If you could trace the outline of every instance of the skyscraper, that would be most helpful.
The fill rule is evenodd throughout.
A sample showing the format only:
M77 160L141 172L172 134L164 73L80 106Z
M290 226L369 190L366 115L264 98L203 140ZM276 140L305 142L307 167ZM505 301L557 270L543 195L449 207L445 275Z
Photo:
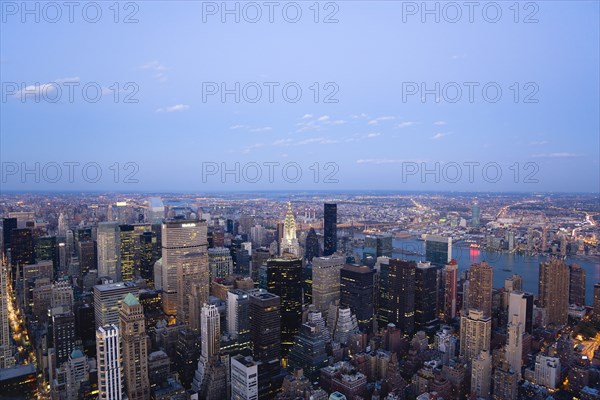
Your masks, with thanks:
M120 350L120 341L119 330L114 324L103 327L99 327L96 332L98 383L98 396L99 400L122 400L122 362Z
M133 225L119 225L119 257L121 268L122 281L129 281L134 279L135 273L134 269L136 254L136 233Z
M248 292L238 289L228 290L227 297L227 331L229 335L239 343L243 347L249 346L250 336L249 297Z
M8 274L7 267L4 265L2 256L0 257L0 369L14 367L15 360L12 354L8 308L8 303L10 300L10 295L8 291Z
M12 268L12 273L13 283L19 282L22 278L22 265L35 264L35 254L33 232L31 228L19 228L15 229L12 229L10 243L10 257Z
M481 310L476 310L470 309L468 314L461 317L460 330L460 355L467 360L471 360L483 351L490 351L491 331L491 318L485 316Z
M337 204L333 203L324 203L324 249L323 256L329 256L333 254L337 251Z
M529 293L525 293L520 291L511 291L509 295L508 315L510 320L512 315L517 315L523 331L532 334L533 332L533 295Z
M469 308L483 311L484 316L491 317L492 301L493 277L493 268L484 261L480 263L472 265L469 270L469 283L468 304Z
M569 266L570 273L569 286L569 304L574 304L580 306L585 306L586 284L586 273L583 268L576 264L573 264Z
M340 271L345 263L345 257L333 255L331 256L317 257L313 259L312 278L312 302L318 310L326 314L330 305L340 298Z
M74 349L76 339L75 320L73 312L67 308L58 307L52 309L52 328L53 340L56 357L56 365L57 367L68 361L71 353Z
M121 308L121 304L125 297L130 293L136 296L139 294L139 287L131 282L120 282L116 283L104 284L94 286L93 292L95 320L97 328L113 324L117 325L119 322L119 312Z
M472 360L471 385L471 393L481 399L489 399L491 394L492 364L492 358L488 350L482 351Z
M305 323L302 326L299 334L295 337L292 349L289 354L289 369L302 368L306 376L313 382L317 381L320 373L320 369L327 366L327 360L326 343L323 335L318 326L310 323Z
M211 279L218 278L225 278L229 276L233 273L233 261L230 250L224 247L217 247L213 248L208 248L208 255L210 275Z
M258 400L258 365L250 356L237 355L231 358L231 400Z
M548 324L553 324L557 326L564 326L568 321L569 291L569 269L563 260L555 259L550 259L539 264L539 299L540 307L546 309L548 320Z
M593 303L593 316L596 321L600 320L600 283L596 283L594 285L593 292L594 290L593 296L594 294Z
M191 287L196 284L203 286L208 294L208 286L207 229L206 221L192 220L173 219L166 221L162 224L162 271L163 309L167 315L176 315L183 323L187 317L187 306L189 302L188 296L191 292Z
M428 262L419 262L416 267L415 274L415 291L414 295L415 301L415 325L417 329L431 332L435 330L437 319L437 309L438 291L437 282L438 268L432 265Z
M426 235L425 240L425 257L426 261L431 262L433 265L443 267L451 261L452 257L452 238L438 235Z
M366 266L346 264L340 271L340 306L345 307L349 307L356 316L361 331L365 333L370 333L373 331L374 313L374 277L375 271Z
M255 289L249 291L250 301L250 327L252 346L255 361L261 362L258 368L259 376L258 382L259 388L259 398L274 397L276 387L274 378L278 373L280 369L281 353L281 328L280 299L277 295L270 293L263 289Z
M524 331L524 326L520 320L519 315L514 314L508 317L510 318L507 331L508 331L508 335L506 347L506 360L514 371L520 376L521 372L523 347L522 339Z
M155 262L154 253L154 249L156 238L154 237L154 233L149 231L150 232L145 232L138 236L139 244L139 269L140 277L145 280L148 287L152 289L154 288L154 272L153 267Z
M415 324L415 302L416 272L417 266L416 262L398 259L389 259L387 278L387 285L383 280L380 290L382 294L387 294L386 298L381 300L380 309L380 313L383 317L383 320L386 324L391 323L395 324L405 335L410 335L414 334Z
M201 392L206 385L209 379L208 375L213 365L217 363L220 349L220 318L218 309L213 305L206 304L202 307L201 314L201 354L198 363L198 367L192 385L192 389L197 392Z
M471 225L477 227L480 225L480 209L479 204L476 202L472 204L471 213Z
M306 237L305 246L305 258L310 262L312 262L313 258L319 256L320 250L318 238L315 230L311 227Z
M286 256L267 260L267 287L269 292L279 296L281 303L281 332L282 348L284 355L288 352L292 345L294 337L299 331L302 321L302 304L303 300L302 285L303 281L302 272L302 260L289 254Z
M119 259L120 250L119 237L120 239L119 228L117 222L103 222L98 225L97 234L98 274L99 277L109 277L116 282L122 281L122 275L120 267L120 257Z
M148 373L148 364L147 337L145 327L144 311L137 298L128 292L121 305L120 318L120 327L123 363L122 366L125 384L125 390L130 400L143 400L148 398L150 394L150 387Z
M17 218L3 218L3 242L2 240L3 246L3 251L4 255L7 255L7 251L11 246L11 240L12 230L17 228Z
M453 258L444 268L444 316L447 321L456 317L457 305L457 295L458 291L457 287L458 277L458 264Z
M283 232L283 236L281 240L280 247L280 255L285 255L283 254L288 253L296 257L300 257L300 248L297 237L296 228L296 224L294 215L292 209L291 202L288 202L288 207L284 222Z

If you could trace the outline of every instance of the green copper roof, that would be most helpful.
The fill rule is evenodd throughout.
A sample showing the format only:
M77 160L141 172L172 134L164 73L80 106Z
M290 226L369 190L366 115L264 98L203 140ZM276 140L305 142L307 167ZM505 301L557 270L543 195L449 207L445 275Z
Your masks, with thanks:
M139 302L137 298L131 293L128 293L124 299L123 302L130 306L137 305L139 304Z

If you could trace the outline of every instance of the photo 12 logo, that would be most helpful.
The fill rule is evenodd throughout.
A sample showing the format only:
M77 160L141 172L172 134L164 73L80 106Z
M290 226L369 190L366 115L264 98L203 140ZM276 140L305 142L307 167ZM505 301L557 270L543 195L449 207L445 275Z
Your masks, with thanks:
M140 182L136 176L139 171L139 165L135 162L131 161L123 163L117 162L107 165L92 161L88 162L67 161L63 162L49 161L51 162L1 162L1 181L3 184L18 183L24 184L41 183L67 183L71 184L84 183L92 183L107 182L129 184L136 184Z
M69 1L1 1L0 6L1 19L2 23L45 23L49 24L64 23L77 23L81 22L94 24L104 21L116 23L133 24L138 23L139 3L128 1L124 2L110 1L91 2Z
M15 99L19 100L23 103L73 103L80 101L87 103L97 103L103 99L117 103L134 104L139 102L137 95L139 91L139 87L137 83L133 82L127 82L123 83L115 82L111 83L110 86L103 85L97 82L82 82L77 78L67 78L45 83L37 82L33 84L28 84L24 82L2 82L2 103L5 103L11 99Z
M536 82L513 82L509 85L503 85L495 81L481 82L474 81L462 82L402 82L402 102L405 103L419 101L423 103L497 103L502 100L504 95L510 101L517 103L535 104L539 102L538 93L540 89Z
M452 161L443 163L437 162L431 163L401 162L401 175L402 183L414 182L429 183L438 183L442 182L455 184L456 183L497 183L504 179L512 179L513 183L534 184L540 183L536 176L539 171L539 165L534 162L527 162L523 163L515 162L510 165L503 167L499 162L479 162L475 161L457 162Z
M329 184L338 184L340 180L336 177L339 170L338 164L334 162L325 162L323 163L315 162L309 165L304 165L293 161L284 163L273 161L266 162L247 162L243 163L237 162L232 163L220 162L202 162L202 183L208 183L210 182L226 184L237 183L267 183L271 184L278 183L308 183L306 182Z
M464 1L460 2L454 1L423 1L419 2L411 1L402 1L402 23L416 22L421 23L441 23L454 24L463 22L472 23L487 23L494 24L503 21L508 21L513 23L534 24L539 22L538 16L540 7L537 2L511 2L507 1L497 2Z
M337 2L284 2L272 1L256 2L252 1L246 2L235 1L227 2L222 2L204 1L202 4L202 23L214 22L225 23L246 23L250 24L283 22L295 24L304 21L315 23L334 24L339 22L338 16L339 6Z
M202 103L213 102L230 103L273 103L277 102L294 103L300 102L304 98L315 103L333 104L339 103L338 95L340 88L336 82L328 82L324 83L314 82L309 85L303 87L300 83L291 81L285 82L202 82Z

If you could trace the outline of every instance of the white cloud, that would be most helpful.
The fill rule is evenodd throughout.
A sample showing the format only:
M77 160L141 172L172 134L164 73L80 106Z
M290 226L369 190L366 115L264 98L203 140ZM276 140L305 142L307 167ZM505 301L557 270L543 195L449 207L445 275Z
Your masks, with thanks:
M242 125L239 124L231 126L230 125L229 129L234 130L238 129L245 128L245 125Z
M377 125L378 123L384 121L393 120L396 118L393 116L383 116L371 120L367 123L370 125Z
M242 151L243 154L247 154L250 153L251 150L265 146L264 145L264 143L257 143L246 147Z
M416 122L412 121L403 121L395 126L395 128L400 129L406 128L412 126L416 124Z
M433 123L435 124L433 125L439 125L437 126L445 125L448 123L445 121L437 121Z
M377 132L370 132L372 133L368 133L366 137L368 138L372 138L377 137L381 135L381 133Z
M442 139L444 137L450 135L450 133L438 133L431 137L431 139L436 140Z
M140 66L140 68L146 70L161 71L165 71L168 69L163 65L161 64L157 61L150 61Z
M167 113L174 112L179 112L186 111L190 109L189 105L182 104L178 104L169 107L156 109L156 112L169 112Z
M16 97L21 97L29 95L36 97L52 94L53 97L57 89L63 90L65 88L59 87L63 84L68 82L70 83L79 82L81 78L77 77L70 77L66 78L58 78L50 82L44 83L36 83L32 85L27 86L21 90L17 91L14 95ZM50 98L54 100L54 97Z
M324 115L322 116L317 119L317 121L322 122L327 121L331 118L327 115Z
M544 140L540 140L542 141L531 141L530 140L529 145L535 146L539 145L543 145L548 144L548 141Z
M313 118L313 115L311 114L304 114L302 118L303 119L308 119Z
M563 158L578 157L578 155L573 153L563 152L557 152L553 153L548 153L534 154L530 156L533 158Z
M274 142L273 143L274 146L286 146L290 145L293 141L293 139L279 139Z
M250 132L265 132L270 131L273 129L270 127L263 127L259 128L256 128L250 129Z

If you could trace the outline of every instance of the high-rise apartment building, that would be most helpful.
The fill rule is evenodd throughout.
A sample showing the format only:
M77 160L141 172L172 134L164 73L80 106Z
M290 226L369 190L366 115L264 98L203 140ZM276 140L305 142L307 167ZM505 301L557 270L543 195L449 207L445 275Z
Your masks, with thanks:
M580 306L585 306L586 288L586 274L585 269L575 263L569 266L570 275L569 284L569 304L574 304Z
M245 290L234 289L227 292L227 333L240 344L244 348L249 345L250 338L249 295Z
M230 359L231 364L230 367L231 396L231 400L258 400L258 365L251 356L236 355Z
M119 225L119 257L121 268L121 276L123 281L130 281L134 279L136 272L139 274L139 271L135 271L134 270L136 263L136 250L137 245L136 240L138 235L136 233L133 225Z
M490 317L492 308L493 271L493 268L485 262L474 264L469 268L469 280L468 303L469 309L481 310L486 317Z
M510 318L507 330L507 343L505 348L506 360L513 370L520 376L521 372L523 352L523 342L522 342L524 330L524 325L521 323L519 315L514 314L509 317Z
M458 282L458 264L453 258L444 268L444 317L447 321L456 317L457 307L457 298L458 290L457 286Z
M491 331L491 318L485 316L481 310L470 309L468 314L461 317L460 330L460 355L467 360L471 360L483 351L490 351Z
M416 262L398 259L390 259L388 264L387 283L382 280L380 290L382 294L387 294L387 299L383 300L380 305L380 314L385 317L385 324L393 323L406 335L412 335L415 331L415 302L416 272L417 266ZM382 272L384 267L382 264Z
M553 258L539 264L539 291L538 291L540 307L546 310L548 324L552 324L556 326L564 326L568 321L569 293L569 268L563 260Z

